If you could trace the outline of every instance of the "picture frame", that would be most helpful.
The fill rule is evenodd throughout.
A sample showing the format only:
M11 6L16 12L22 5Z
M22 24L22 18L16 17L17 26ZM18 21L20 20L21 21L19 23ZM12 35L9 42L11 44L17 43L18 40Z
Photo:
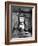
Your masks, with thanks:
M30 43L36 43L37 41L37 4L36 3L32 3L18 2L14 2L9 1L5 2L5 44L9 45L10 44L17 44ZM30 24L30 25L29 26L29 24ZM17 25L17 26L16 27L16 25ZM13 28L13 26L14 26L14 27ZM17 31L17 32L16 33L16 31ZM25 32L25 33L24 34L24 32ZM18 34L19 34L19 35L18 36Z

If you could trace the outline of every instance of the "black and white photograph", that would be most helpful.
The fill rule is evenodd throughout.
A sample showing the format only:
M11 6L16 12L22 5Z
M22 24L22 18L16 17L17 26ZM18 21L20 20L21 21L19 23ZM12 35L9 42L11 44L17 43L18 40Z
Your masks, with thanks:
M11 31L12 33L11 34L13 38L21 38L32 37L32 7L28 7L16 6L11 6Z

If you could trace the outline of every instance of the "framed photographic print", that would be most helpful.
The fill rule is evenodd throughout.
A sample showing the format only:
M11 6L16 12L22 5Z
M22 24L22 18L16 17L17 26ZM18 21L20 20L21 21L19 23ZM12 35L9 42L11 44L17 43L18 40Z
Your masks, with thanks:
M37 42L37 4L35 3L31 3L17 2L11 2L7 1L6 3L5 1L5 44L15 44L28 43L32 43Z

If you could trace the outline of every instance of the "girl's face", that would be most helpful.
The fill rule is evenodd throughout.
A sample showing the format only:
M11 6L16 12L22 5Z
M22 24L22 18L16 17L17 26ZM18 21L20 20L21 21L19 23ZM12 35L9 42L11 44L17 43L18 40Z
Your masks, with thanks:
M20 17L20 22L24 22L24 17Z

